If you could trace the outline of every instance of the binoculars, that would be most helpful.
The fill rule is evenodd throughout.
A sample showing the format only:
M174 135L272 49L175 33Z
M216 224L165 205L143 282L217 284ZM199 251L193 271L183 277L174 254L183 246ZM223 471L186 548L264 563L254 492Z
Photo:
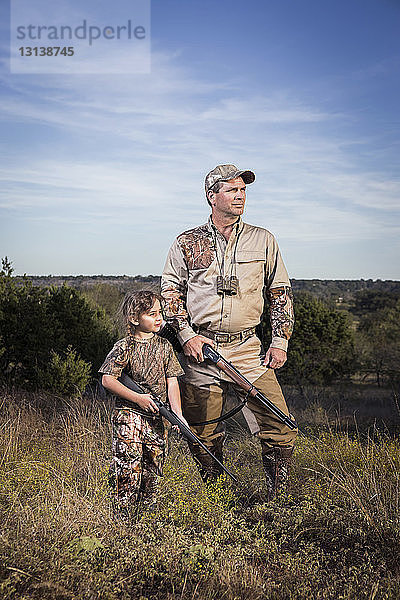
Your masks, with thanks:
M219 275L217 278L217 295L237 295L239 287L239 279L235 276L228 276L224 277Z

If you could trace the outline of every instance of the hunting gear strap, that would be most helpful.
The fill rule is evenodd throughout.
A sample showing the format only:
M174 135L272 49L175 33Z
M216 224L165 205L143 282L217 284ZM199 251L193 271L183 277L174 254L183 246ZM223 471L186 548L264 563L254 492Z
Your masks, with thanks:
M261 392L254 386L229 362L225 359L213 348L208 344L203 344L203 355L210 360L236 383L246 392L246 396L242 402L228 412L214 419L202 422L190 423L194 426L201 426L221 422L233 416L243 408L247 402L248 397L252 396L257 399L260 403L278 417L281 422L288 426L291 430L296 429L297 426L294 420L286 415L277 407ZM161 330L160 335L170 341L174 348L178 353L183 351L174 329L169 323L165 323Z

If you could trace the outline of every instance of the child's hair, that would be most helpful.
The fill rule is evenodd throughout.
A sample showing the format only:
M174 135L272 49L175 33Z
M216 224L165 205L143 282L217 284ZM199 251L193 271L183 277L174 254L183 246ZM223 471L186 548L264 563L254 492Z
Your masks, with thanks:
M162 305L162 298L157 294L149 290L139 290L141 291L128 292L123 299L118 310L118 314L124 326L129 332L133 332L135 328L131 321L131 319L136 321L140 315L150 310L154 304L156 300L159 300Z

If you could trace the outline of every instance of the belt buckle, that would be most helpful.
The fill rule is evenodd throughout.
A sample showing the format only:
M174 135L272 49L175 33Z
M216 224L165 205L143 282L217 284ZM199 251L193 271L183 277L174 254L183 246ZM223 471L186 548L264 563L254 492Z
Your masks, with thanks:
M221 334L217 334L217 341L219 341L221 343L229 343L229 334L223 334L219 333Z

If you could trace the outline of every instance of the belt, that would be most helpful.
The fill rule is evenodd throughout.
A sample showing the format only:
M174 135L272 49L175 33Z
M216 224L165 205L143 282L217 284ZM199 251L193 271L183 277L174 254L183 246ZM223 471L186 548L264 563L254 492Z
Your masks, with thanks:
M247 329L237 333L230 333L214 332L200 327L192 326L193 330L198 334L202 335L211 339L217 343L229 343L235 341L243 341L255 334L256 329L255 327Z

